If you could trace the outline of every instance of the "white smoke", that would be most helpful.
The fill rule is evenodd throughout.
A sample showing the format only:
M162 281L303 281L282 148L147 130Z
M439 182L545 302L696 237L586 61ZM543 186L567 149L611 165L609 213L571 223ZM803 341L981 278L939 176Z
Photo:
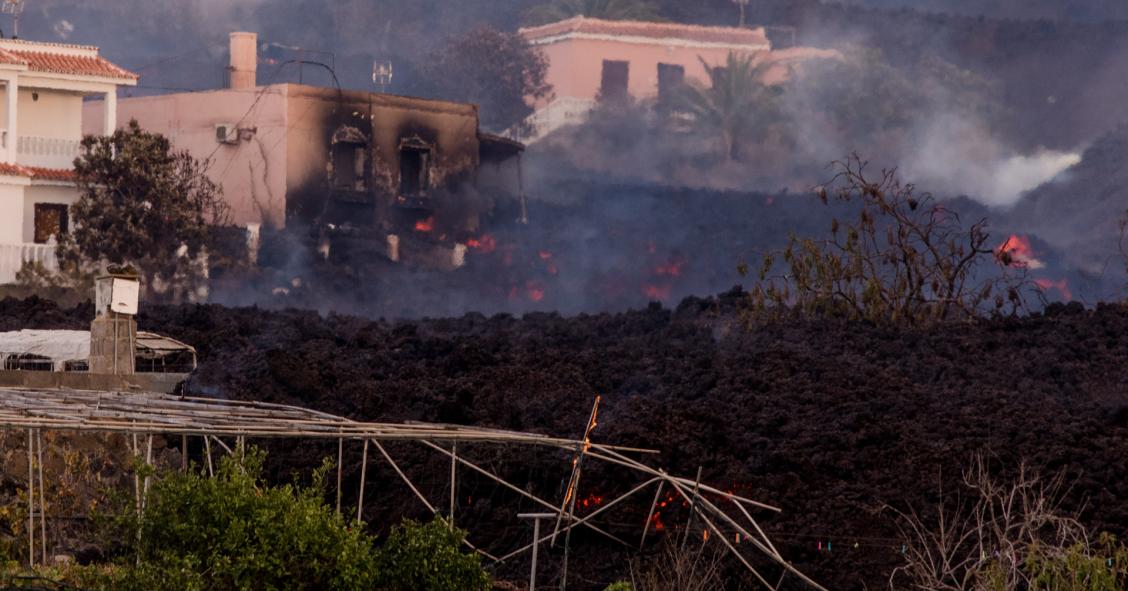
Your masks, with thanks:
M919 141L915 142L911 153L906 155L902 163L902 171L906 179L937 194L965 194L987 205L995 207L1008 207L1014 205L1024 193L1049 181L1082 159L1078 152L1065 152L1043 149L1027 154L1018 154L1000 143L985 127L963 117L951 115L940 115L918 131Z

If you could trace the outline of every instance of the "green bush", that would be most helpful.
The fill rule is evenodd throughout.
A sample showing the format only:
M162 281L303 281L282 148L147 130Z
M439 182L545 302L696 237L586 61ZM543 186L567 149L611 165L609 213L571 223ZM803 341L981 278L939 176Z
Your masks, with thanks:
M130 564L111 575L118 589L175 590L315 589L368 590L374 587L376 562L371 538L358 528L352 528L324 502L322 482L326 467L316 472L314 484L307 488L292 486L266 487L259 481L264 453L248 449L242 462L226 457L213 479L199 474L171 474L154 482L142 520L125 518L135 546Z
M438 515L432 521L424 524L408 519L393 529L377 556L378 588L390 591L486 591L490 586L489 578L482 568L478 554L463 553L460 548L466 535L464 531L451 527L447 521Z
M606 587L603 591L633 591L633 587L629 582L623 581L612 583L612 584Z

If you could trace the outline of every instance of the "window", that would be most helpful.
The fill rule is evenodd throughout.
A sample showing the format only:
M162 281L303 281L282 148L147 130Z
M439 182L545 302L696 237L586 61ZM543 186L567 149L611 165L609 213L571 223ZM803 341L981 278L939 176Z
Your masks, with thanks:
M340 189L362 191L366 189L365 174L365 164L367 157L367 150L365 145L348 142L339 142L333 145L332 154L333 178L333 188Z
M410 141L401 144L400 153L400 195L411 195L424 194L429 189L431 152L430 148L421 142Z
M68 231L68 220L67 205L63 204L43 203L36 203L34 207L34 243L47 244L53 236L57 238Z
M368 158L368 141L366 137L358 128L345 125L337 129L333 136L331 146L331 164L332 168L331 183L333 188L341 190L362 191L367 189L366 163Z
M600 99L618 99L626 97L628 92L629 70L629 62L625 61L620 61L604 60L603 65L600 95Z
M676 100L684 84L685 72L683 66L671 64L658 63L658 101L660 105L669 107L672 102Z

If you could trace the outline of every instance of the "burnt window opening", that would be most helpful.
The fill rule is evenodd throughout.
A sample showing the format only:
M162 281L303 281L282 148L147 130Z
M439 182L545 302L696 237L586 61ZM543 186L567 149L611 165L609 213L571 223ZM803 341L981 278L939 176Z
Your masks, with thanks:
M366 171L366 164L369 152L367 137L357 128L346 124L337 129L332 138L330 160L332 173L331 178L332 187L339 190L366 191L368 186Z
M430 147L418 142L408 142L401 145L400 150L400 195L413 195L424 194L430 187L430 177L431 151Z
M629 71L629 62L623 61L604 60L603 64L600 93L600 99L621 99L626 97L628 93Z
M683 66L673 64L659 63L657 67L658 81L658 101L659 105L667 109L672 108L678 100L680 95L683 91L685 80L685 70Z
M367 150L365 145L351 142L337 142L332 149L333 187L339 189L361 191L365 190L367 186L365 175L365 163L367 159Z
M34 242L40 244L47 244L53 236L57 239L69 229L67 204L37 203L34 207Z

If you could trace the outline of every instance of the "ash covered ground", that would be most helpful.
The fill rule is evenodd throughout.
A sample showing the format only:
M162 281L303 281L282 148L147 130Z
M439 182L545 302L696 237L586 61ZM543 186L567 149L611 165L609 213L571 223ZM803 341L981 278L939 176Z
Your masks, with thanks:
M976 452L987 453L1003 475L1025 460L1048 474L1062 469L1072 485L1065 506L1080 509L1087 526L1128 535L1128 399L1128 307L1107 305L1091 310L1057 304L1032 317L948 326L928 331L883 329L861 323L797 322L747 329L734 314L739 293L707 299L686 298L674 310L656 305L628 312L569 317L540 313L392 322L304 311L208 306L146 307L139 318L139 326L195 344L202 360L189 388L195 394L299 404L360 419L442 421L578 437L597 394L603 396L597 440L660 449L659 466L690 477L703 466L704 480L784 508L782 515L762 518L783 553L830 589L883 588L899 557L892 517L881 506L926 510L937 502L941 475L950 481ZM468 474L460 482L457 515L477 540L490 540L503 553L526 542L531 532L512 513L536 509ZM570 457L545 451L481 449L464 453L545 496L558 499ZM381 532L401 515L423 516L424 511L386 465L372 464L364 516ZM80 328L92 314L90 304L67 310L35 298L0 300L0 328ZM577 534L569 575L584 588L595 588L625 573L627 557L612 543ZM407 444L393 448L404 468L436 502L444 498L449 464ZM270 444L273 475L281 481L308 471L336 451L336 445ZM588 511L631 485L620 471L592 464L580 488ZM637 537L649 497L608 516L609 529ZM345 503L355 502L360 448L346 453ZM664 536L677 535L684 517L674 503L663 516ZM519 561L499 569L497 575L519 581L527 566ZM560 566L559 551L549 551L544 577ZM818 551L818 542L832 542L833 552Z

